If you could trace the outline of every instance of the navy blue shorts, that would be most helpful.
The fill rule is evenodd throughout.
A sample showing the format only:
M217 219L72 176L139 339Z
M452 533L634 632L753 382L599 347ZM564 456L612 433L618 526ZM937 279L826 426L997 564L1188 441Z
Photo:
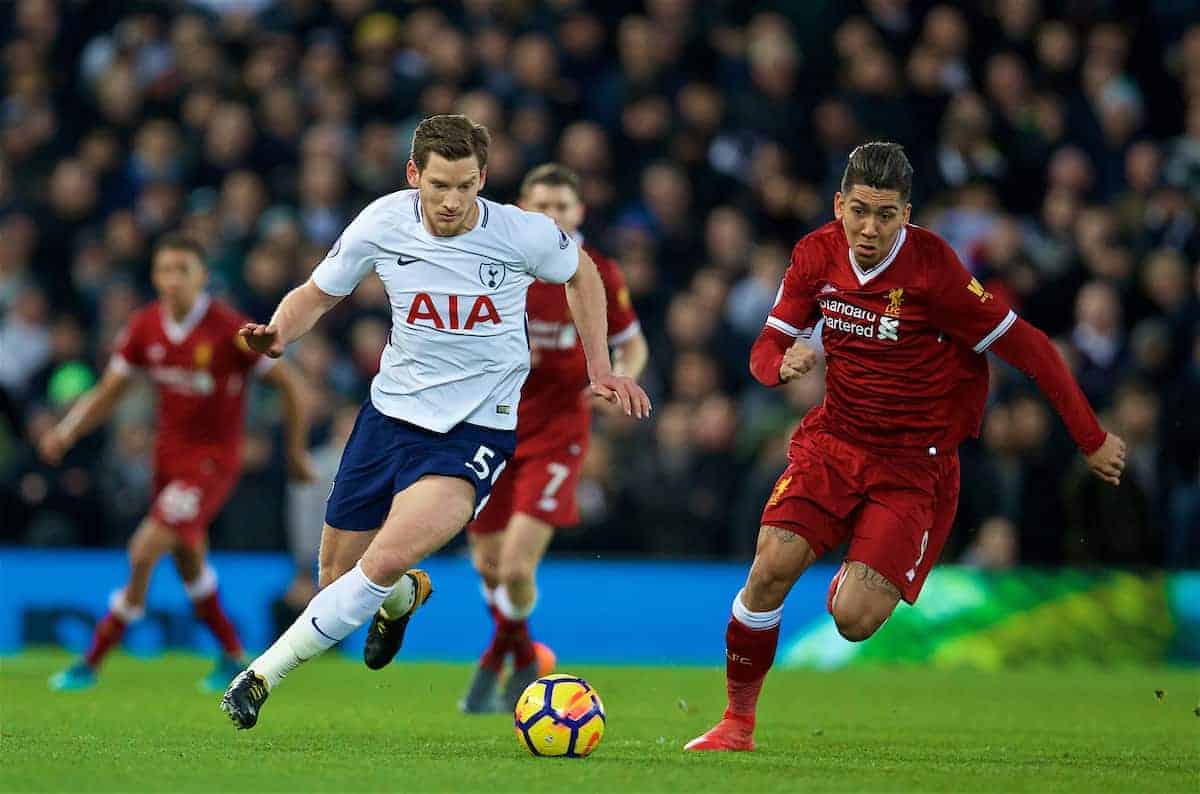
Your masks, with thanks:
M327 504L325 522L331 527L344 530L369 531L381 526L390 508L394 494L404 490L424 475L444 475L464 478L474 485L476 513L486 500L494 483L516 447L516 431L499 430L461 422L446 433L439 433L381 414L368 399L362 407L343 453Z

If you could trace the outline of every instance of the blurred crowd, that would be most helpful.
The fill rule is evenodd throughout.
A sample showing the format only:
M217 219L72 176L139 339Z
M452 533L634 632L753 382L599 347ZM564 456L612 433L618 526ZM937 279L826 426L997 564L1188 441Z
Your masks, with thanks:
M429 113L463 112L492 130L487 197L510 202L524 170L555 158L579 172L588 212L583 235L622 264L652 350L647 383L658 409L648 425L601 417L580 492L585 520L555 547L576 552L745 557L753 548L759 512L785 460L789 429L823 394L819 374L770 392L750 382L746 355L774 298L793 241L831 217L832 197L851 147L875 137L901 141L915 165L914 220L948 238L973 273L1056 339L1097 410L1130 444L1130 466L1118 490L1089 477L1054 414L1023 377L998 362L982 438L963 447L963 499L948 558L996 569L1015 563L1200 566L1200 7L1185 0L1000 0L948 3L918 0L612 1L127 0L15 0L0 11L0 543L121 544L148 504L153 413L148 388L122 404L112 424L80 445L59 470L38 463L31 444L103 370L115 333L148 295L148 252L158 235L180 229L207 249L212 290L262 320L289 287L303 280L359 207L401 186L412 130ZM311 386L312 448L329 469L375 368L391 322L383 287L368 280L290 354ZM321 497L293 493L289 512L278 434L278 408L265 389L253 399L244 481L213 532L217 548L284 548L289 536L309 539Z

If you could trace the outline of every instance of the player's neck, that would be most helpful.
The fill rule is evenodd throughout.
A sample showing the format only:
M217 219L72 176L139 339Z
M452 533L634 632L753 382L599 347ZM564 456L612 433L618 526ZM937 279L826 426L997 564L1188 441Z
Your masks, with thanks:
M172 303L164 301L163 305L170 320L178 324L184 322L192 313L200 302L201 298L198 294L189 303L184 306L178 306Z

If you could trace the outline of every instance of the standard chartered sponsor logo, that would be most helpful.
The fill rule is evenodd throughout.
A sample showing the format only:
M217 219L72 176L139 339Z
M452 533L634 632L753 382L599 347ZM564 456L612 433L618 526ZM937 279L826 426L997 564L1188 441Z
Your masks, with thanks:
M881 316L877 313L843 301L834 299L825 299L818 301L823 311L826 326L833 330L866 338L877 338L882 341L898 341L900 319L893 317Z
M877 318L877 314L857 306L840 300L830 299L824 299L820 301L823 310L855 319L865 320L873 323Z
M867 338L875 338L875 333L874 326L854 322L838 316L828 317L825 318L826 326L834 330Z
M164 386L185 393L203 396L211 395L215 388L215 381L211 373L206 370L195 370L179 367L155 367L151 372L153 379Z

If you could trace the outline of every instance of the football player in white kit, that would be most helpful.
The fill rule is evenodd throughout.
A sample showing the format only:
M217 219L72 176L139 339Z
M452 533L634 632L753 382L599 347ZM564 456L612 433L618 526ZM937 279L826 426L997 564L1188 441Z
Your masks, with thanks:
M594 262L546 216L479 198L486 176L488 131L465 117L444 115L424 119L415 131L406 177L413 188L380 197L353 220L308 280L285 296L268 324L247 324L240 333L252 349L277 358L373 270L385 284L393 312L392 330L380 366L343 455L328 503L320 550L320 591L290 628L230 684L220 706L239 728L252 728L269 693L296 667L328 649L374 616L371 634L384 634L383 664L394 655L408 617L431 593L429 578L413 567L456 535L481 507L514 448L519 395L530 366L525 324L525 291L534 279L565 284L571 311L585 349L592 391L637 418L649 416L649 399L632 378L613 375L608 349L604 290Z

